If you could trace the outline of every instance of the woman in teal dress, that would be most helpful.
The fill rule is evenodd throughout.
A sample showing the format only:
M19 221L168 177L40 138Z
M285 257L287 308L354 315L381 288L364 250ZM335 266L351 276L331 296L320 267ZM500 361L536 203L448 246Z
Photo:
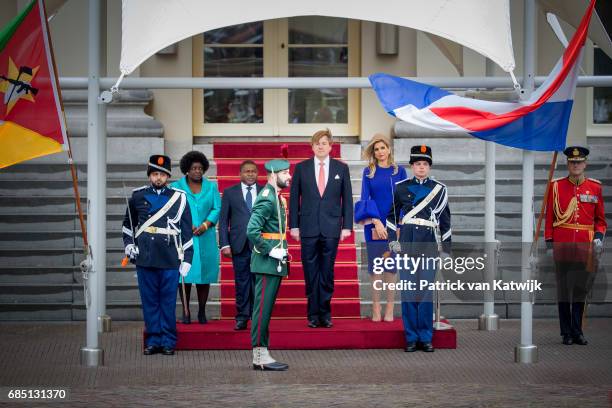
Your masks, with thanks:
M221 200L217 183L207 180L204 176L209 167L209 163L205 155L198 151L192 151L185 154L180 161L180 167L184 177L170 185L186 193L192 216L193 226L193 237L194 255L191 270L185 278L185 300L183 297L180 280L179 284L179 292L184 311L189 302L192 284L196 284L199 305L198 318L199 323L203 324L207 323L205 308L210 288L210 284L218 281L220 258L215 227L219 218L221 206ZM183 313L182 322L188 325L191 321L188 307L187 314Z

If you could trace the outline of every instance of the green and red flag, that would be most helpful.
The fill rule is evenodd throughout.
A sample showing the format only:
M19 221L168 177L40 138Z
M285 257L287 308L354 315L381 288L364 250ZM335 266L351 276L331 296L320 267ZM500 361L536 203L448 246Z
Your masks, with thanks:
M60 93L54 66L43 0L34 0L0 32L0 169L19 162L42 156L67 150L68 146L65 122L60 100Z

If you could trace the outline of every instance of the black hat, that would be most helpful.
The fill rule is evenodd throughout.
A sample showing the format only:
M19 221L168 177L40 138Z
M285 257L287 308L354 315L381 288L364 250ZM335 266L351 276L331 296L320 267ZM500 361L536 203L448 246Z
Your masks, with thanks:
M431 167L432 163L432 152L431 147L423 145L420 145L411 147L410 159L409 163L412 164L417 161L424 160L428 162Z
M565 149L563 153L567 156L567 160L577 162L586 160L589 153L590 152L588 148L580 146L570 146Z
M163 172L171 176L171 160L168 156L162 155L152 155L150 157L147 169L147 176L149 176L152 172L159 171Z

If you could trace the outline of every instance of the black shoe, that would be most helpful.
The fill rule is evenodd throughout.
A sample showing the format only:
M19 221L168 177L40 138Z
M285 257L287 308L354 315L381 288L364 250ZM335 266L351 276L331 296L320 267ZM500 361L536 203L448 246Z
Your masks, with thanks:
M161 349L157 346L146 346L143 351L143 354L146 355L151 355L159 353Z
M423 343L422 348L423 351L426 352L434 352L434 348L431 342L425 342L427 343Z
M163 347L162 352L163 355L174 355L175 353L175 352L174 348L167 347Z
M562 343L565 345L571 345L573 344L573 340L571 336L567 335L564 335L563 338Z
M573 343L580 345L587 345L588 343L588 342L582 334L581 334L577 336L574 336L573 341Z
M274 362L272 363L260 365L253 364L253 369L255 370L272 371L285 371L289 368L288 364L280 362Z
M182 323L185 324L191 324L190 314L184 315L186 314L183 314L182 319Z
M331 328L333 327L333 323L332 323L331 319L324 319L320 321L320 326L326 328Z
M238 320L235 325L234 330L243 330L247 329L247 321L245 320Z
M314 319L310 319L312 320L308 320L308 327L311 328L315 328L319 327L319 321Z
M207 320L206 316L205 311L199 311L198 314L198 322L201 324L207 324Z
M417 343L415 342L408 342L404 350L406 352L415 352L417 349Z

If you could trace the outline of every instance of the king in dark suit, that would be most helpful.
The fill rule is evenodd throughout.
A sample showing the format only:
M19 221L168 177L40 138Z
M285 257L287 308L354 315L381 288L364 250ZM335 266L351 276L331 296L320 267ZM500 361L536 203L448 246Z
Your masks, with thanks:
M334 265L339 242L350 236L352 228L353 210L351 181L348 165L329 157L333 142L330 130L317 131L310 140L315 157L298 163L295 168L290 195L290 220L291 236L295 239L301 241L301 254L306 286L308 327L332 327L331 314L331 303L334 287Z
M234 271L236 307L236 321L235 330L243 330L247 328L247 322L251 318L253 307L253 284L254 278L250 269L250 264L253 244L247 239L246 231L256 197L263 187L256 184L258 173L256 163L250 160L246 160L240 164L240 176L241 182L225 189L223 193L221 211L219 223L219 237L222 256L231 258Z

